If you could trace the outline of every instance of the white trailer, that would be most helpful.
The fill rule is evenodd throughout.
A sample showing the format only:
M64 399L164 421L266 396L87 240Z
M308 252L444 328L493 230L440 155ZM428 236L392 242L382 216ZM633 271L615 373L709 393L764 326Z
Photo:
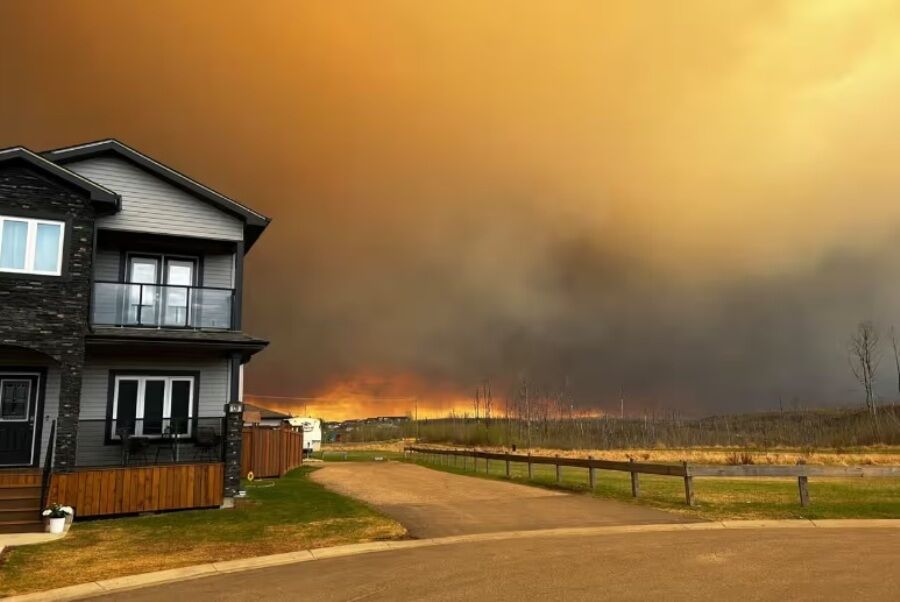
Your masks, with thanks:
M290 425L301 429L303 433L303 443L305 453L310 454L316 451L319 451L321 447L322 437L321 420L316 418L308 417L293 417L286 420Z

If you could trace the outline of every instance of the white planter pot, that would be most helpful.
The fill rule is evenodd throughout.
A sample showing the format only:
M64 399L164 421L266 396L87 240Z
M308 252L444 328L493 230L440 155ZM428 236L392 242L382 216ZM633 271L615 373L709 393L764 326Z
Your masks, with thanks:
M61 518L51 518L48 520L49 526L49 533L54 534L61 534L64 532L66 524L66 518L65 517Z

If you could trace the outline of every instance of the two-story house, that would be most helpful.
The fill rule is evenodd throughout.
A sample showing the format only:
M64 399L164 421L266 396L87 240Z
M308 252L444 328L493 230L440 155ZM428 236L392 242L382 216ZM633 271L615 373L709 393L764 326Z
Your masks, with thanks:
M41 504L53 501L73 506L80 517L222 505L239 487L243 366L268 343L241 332L244 260L270 219L113 139L37 153L21 147L0 150L0 530L37 529Z

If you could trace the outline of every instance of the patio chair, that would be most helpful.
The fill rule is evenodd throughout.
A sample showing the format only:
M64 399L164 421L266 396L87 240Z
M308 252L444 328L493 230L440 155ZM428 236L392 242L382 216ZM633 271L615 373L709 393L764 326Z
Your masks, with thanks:
M198 427L196 433L194 442L195 450L195 458L206 457L211 460L215 459L215 455L221 442L221 436L211 427Z
M173 463L177 461L176 452L176 432L170 424L165 429L161 437L155 444L156 449L155 454L155 463L159 463L160 455L163 452L169 454Z
M148 463L147 450L149 446L149 439L141 436L128 435L124 444L126 448L126 464L131 462L132 459L142 459L144 464Z

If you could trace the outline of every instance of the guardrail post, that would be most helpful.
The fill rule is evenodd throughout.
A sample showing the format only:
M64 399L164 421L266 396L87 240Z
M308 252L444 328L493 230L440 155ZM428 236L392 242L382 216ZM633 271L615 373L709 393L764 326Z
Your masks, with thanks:
M595 488L596 483L595 482L595 469L593 466L589 466L588 470L589 472L589 488L593 491ZM592 456L588 456L588 460L591 461L593 460Z
M807 507L809 504L808 477L807 475L798 475L798 484L800 503L802 507ZM804 465L807 463L803 458L797 461L798 466Z
M506 478L510 478L511 474L510 473L510 462L508 454L507 455L505 463L505 472Z
M631 484L632 496L636 498L639 496L639 473L632 471L630 474L631 480ZM634 463L634 459L630 457L629 461L632 465Z
M693 478L690 473L690 469L687 462L684 460L683 465L685 474L684 479L685 492L686 502L688 506L695 506L695 501L693 483Z
M559 455L557 454L555 455L556 461L555 467L556 471L556 483L559 484L561 483L561 468L559 462Z
M528 460L527 465L528 471L528 479L531 480L533 476L533 470L531 460L531 452L528 452Z
M808 476L798 476L798 484L800 500L801 507L806 507L809 505Z

